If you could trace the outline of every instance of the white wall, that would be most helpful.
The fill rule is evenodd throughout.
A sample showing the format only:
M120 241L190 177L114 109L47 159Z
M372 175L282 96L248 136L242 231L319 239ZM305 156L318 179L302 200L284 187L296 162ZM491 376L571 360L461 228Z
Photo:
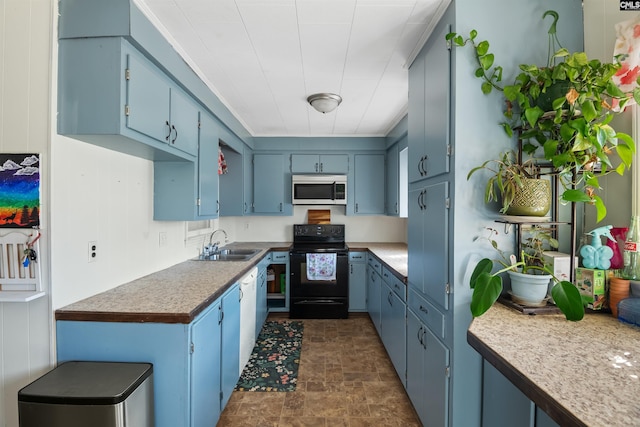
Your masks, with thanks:
M44 288L49 290L48 261L48 246L50 241L49 210L49 185L50 157L48 149L51 131L50 120L50 68L53 1L48 0L0 0L0 153L21 153L32 152L41 154L41 222L42 234L39 261L42 267ZM18 390L48 370L52 362L50 331L50 298L41 298L30 303L0 303L0 427L18 427L17 400Z
M312 209L331 209L331 222L337 224L345 224L346 240L350 242L406 242L406 219L384 216L346 216L344 207L333 207L321 206L317 207L303 206L294 206L293 216L232 217L220 219L220 226L228 232L232 240L241 241L282 242L290 242L292 238L292 224L300 224L307 223L307 210Z
M76 140L56 135L52 144L52 257L53 305L55 309L175 264L195 255L196 248L185 242L185 222L153 222L153 162L112 151ZM97 256L94 261L89 262L88 251L88 242L97 242ZM166 245L160 246L160 231L166 234Z

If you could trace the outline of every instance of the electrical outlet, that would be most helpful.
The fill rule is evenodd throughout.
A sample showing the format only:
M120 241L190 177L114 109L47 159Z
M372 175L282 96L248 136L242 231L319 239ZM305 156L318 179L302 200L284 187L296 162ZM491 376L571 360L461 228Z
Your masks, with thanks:
M88 244L88 262L93 262L96 260L97 256L97 242L95 241L89 241Z
M167 233L165 232L159 232L159 246L162 247L166 246L167 244Z

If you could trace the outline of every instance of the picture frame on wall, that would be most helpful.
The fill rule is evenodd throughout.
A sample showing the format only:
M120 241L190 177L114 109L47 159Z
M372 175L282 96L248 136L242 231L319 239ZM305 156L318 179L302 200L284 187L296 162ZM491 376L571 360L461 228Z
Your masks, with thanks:
M40 226L40 155L36 153L10 154L0 152L0 228L36 228Z

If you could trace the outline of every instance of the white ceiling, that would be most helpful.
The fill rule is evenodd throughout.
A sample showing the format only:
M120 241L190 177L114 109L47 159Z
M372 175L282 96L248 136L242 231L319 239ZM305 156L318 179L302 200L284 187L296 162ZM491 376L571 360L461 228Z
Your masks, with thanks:
M450 0L135 0L135 2L203 80L253 136L385 136L406 113L408 98L408 65L422 45ZM344 102L333 112L321 115L306 102L307 96L319 92L331 92L341 95Z

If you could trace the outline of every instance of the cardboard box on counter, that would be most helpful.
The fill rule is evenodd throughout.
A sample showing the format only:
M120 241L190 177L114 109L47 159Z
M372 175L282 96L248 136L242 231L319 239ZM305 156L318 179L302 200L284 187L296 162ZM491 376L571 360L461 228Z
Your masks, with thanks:
M606 286L607 270L590 269L579 267L576 270L576 286L582 295L589 297L593 300L586 306L589 308L595 310L599 310L603 308L606 291Z
M565 253L554 251L543 251L543 262L550 267L550 269L555 277L559 280L563 280L570 281L571 266L569 261L570 255ZM578 258L577 255L574 259L574 268L578 267Z

